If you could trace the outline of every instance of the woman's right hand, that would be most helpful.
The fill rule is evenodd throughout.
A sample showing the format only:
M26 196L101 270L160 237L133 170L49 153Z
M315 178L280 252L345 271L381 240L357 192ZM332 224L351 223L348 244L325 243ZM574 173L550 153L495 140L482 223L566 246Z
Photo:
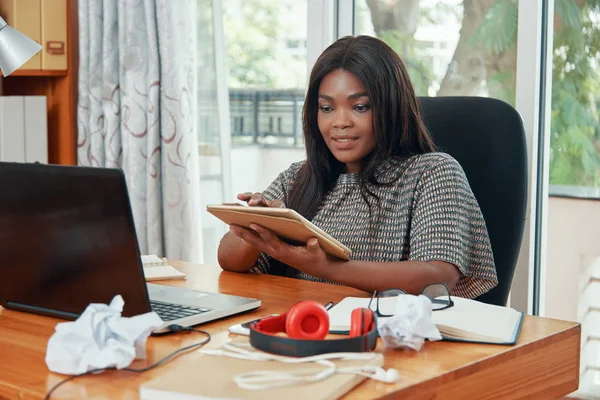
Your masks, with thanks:
M223 238L219 244L218 255L218 260L219 264L224 270L240 272L244 272L250 270L257 262L260 252L257 248L250 244L240 237L231 229ZM267 201L261 193L255 193L247 192L236 195L238 199L247 202L248 206L269 207L281 208L285 207L284 203L280 200ZM240 226L240 229L247 229Z
M247 202L248 206L263 207L284 208L285 206L281 200L277 200L269 201L264 198L262 193L258 192L254 193L248 192L244 192L246 193L241 193L237 195L237 199Z

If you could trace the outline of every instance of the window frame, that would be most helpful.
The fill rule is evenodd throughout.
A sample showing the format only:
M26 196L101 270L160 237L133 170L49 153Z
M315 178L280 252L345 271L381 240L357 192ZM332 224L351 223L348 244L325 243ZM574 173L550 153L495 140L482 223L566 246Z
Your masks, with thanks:
M548 10L554 10L554 0L519 0L518 6L517 61L516 92L516 108L523 120L527 145L529 182L526 219L522 245L514 277L509 300L510 306L529 314L543 315L545 309L547 216L549 178L551 83L552 79L553 19ZM315 37L313 47L308 51L318 51L317 55L308 59L314 60L332 39L354 34L354 0L333 0L309 0L309 36L317 34L315 23L321 28L323 33L333 31L336 35L321 37L319 42ZM331 20L315 18L311 26L311 20L314 15L331 16ZM328 11L319 10L318 3ZM314 63L308 63L308 72ZM328 8L333 6L333 12Z
M307 76L310 76L310 72L318 57L336 38L336 26L339 19L335 16L336 6L336 0L307 0L307 68Z

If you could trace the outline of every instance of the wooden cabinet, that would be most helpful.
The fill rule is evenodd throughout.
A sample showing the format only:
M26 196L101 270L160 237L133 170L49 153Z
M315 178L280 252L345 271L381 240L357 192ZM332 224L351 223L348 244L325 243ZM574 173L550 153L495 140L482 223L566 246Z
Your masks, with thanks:
M78 0L63 0L59 2L66 6L67 41L66 45L67 61L67 70L45 69L19 69L9 76L0 78L2 81L3 95L42 95L47 97L48 155L49 163L55 164L76 165L77 133L76 113L77 99L78 20L77 9Z

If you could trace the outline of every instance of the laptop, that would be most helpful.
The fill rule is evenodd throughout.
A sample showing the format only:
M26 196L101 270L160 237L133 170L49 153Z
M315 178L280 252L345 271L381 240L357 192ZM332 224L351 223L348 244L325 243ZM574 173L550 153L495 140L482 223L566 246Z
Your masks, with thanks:
M146 283L124 173L116 169L0 162L0 305L5 308L66 319L76 319L91 302L109 304L115 295L120 294L124 300L123 316L128 317L156 310L165 323L152 333L166 333L170 324L192 326L257 308L261 305L261 300Z

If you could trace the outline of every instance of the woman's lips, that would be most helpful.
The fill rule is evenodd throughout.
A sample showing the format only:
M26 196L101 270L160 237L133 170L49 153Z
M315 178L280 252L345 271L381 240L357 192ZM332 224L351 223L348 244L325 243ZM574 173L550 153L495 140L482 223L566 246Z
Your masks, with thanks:
M341 150L346 150L351 148L355 146L355 145L358 141L359 137L332 137L331 141L336 149Z

